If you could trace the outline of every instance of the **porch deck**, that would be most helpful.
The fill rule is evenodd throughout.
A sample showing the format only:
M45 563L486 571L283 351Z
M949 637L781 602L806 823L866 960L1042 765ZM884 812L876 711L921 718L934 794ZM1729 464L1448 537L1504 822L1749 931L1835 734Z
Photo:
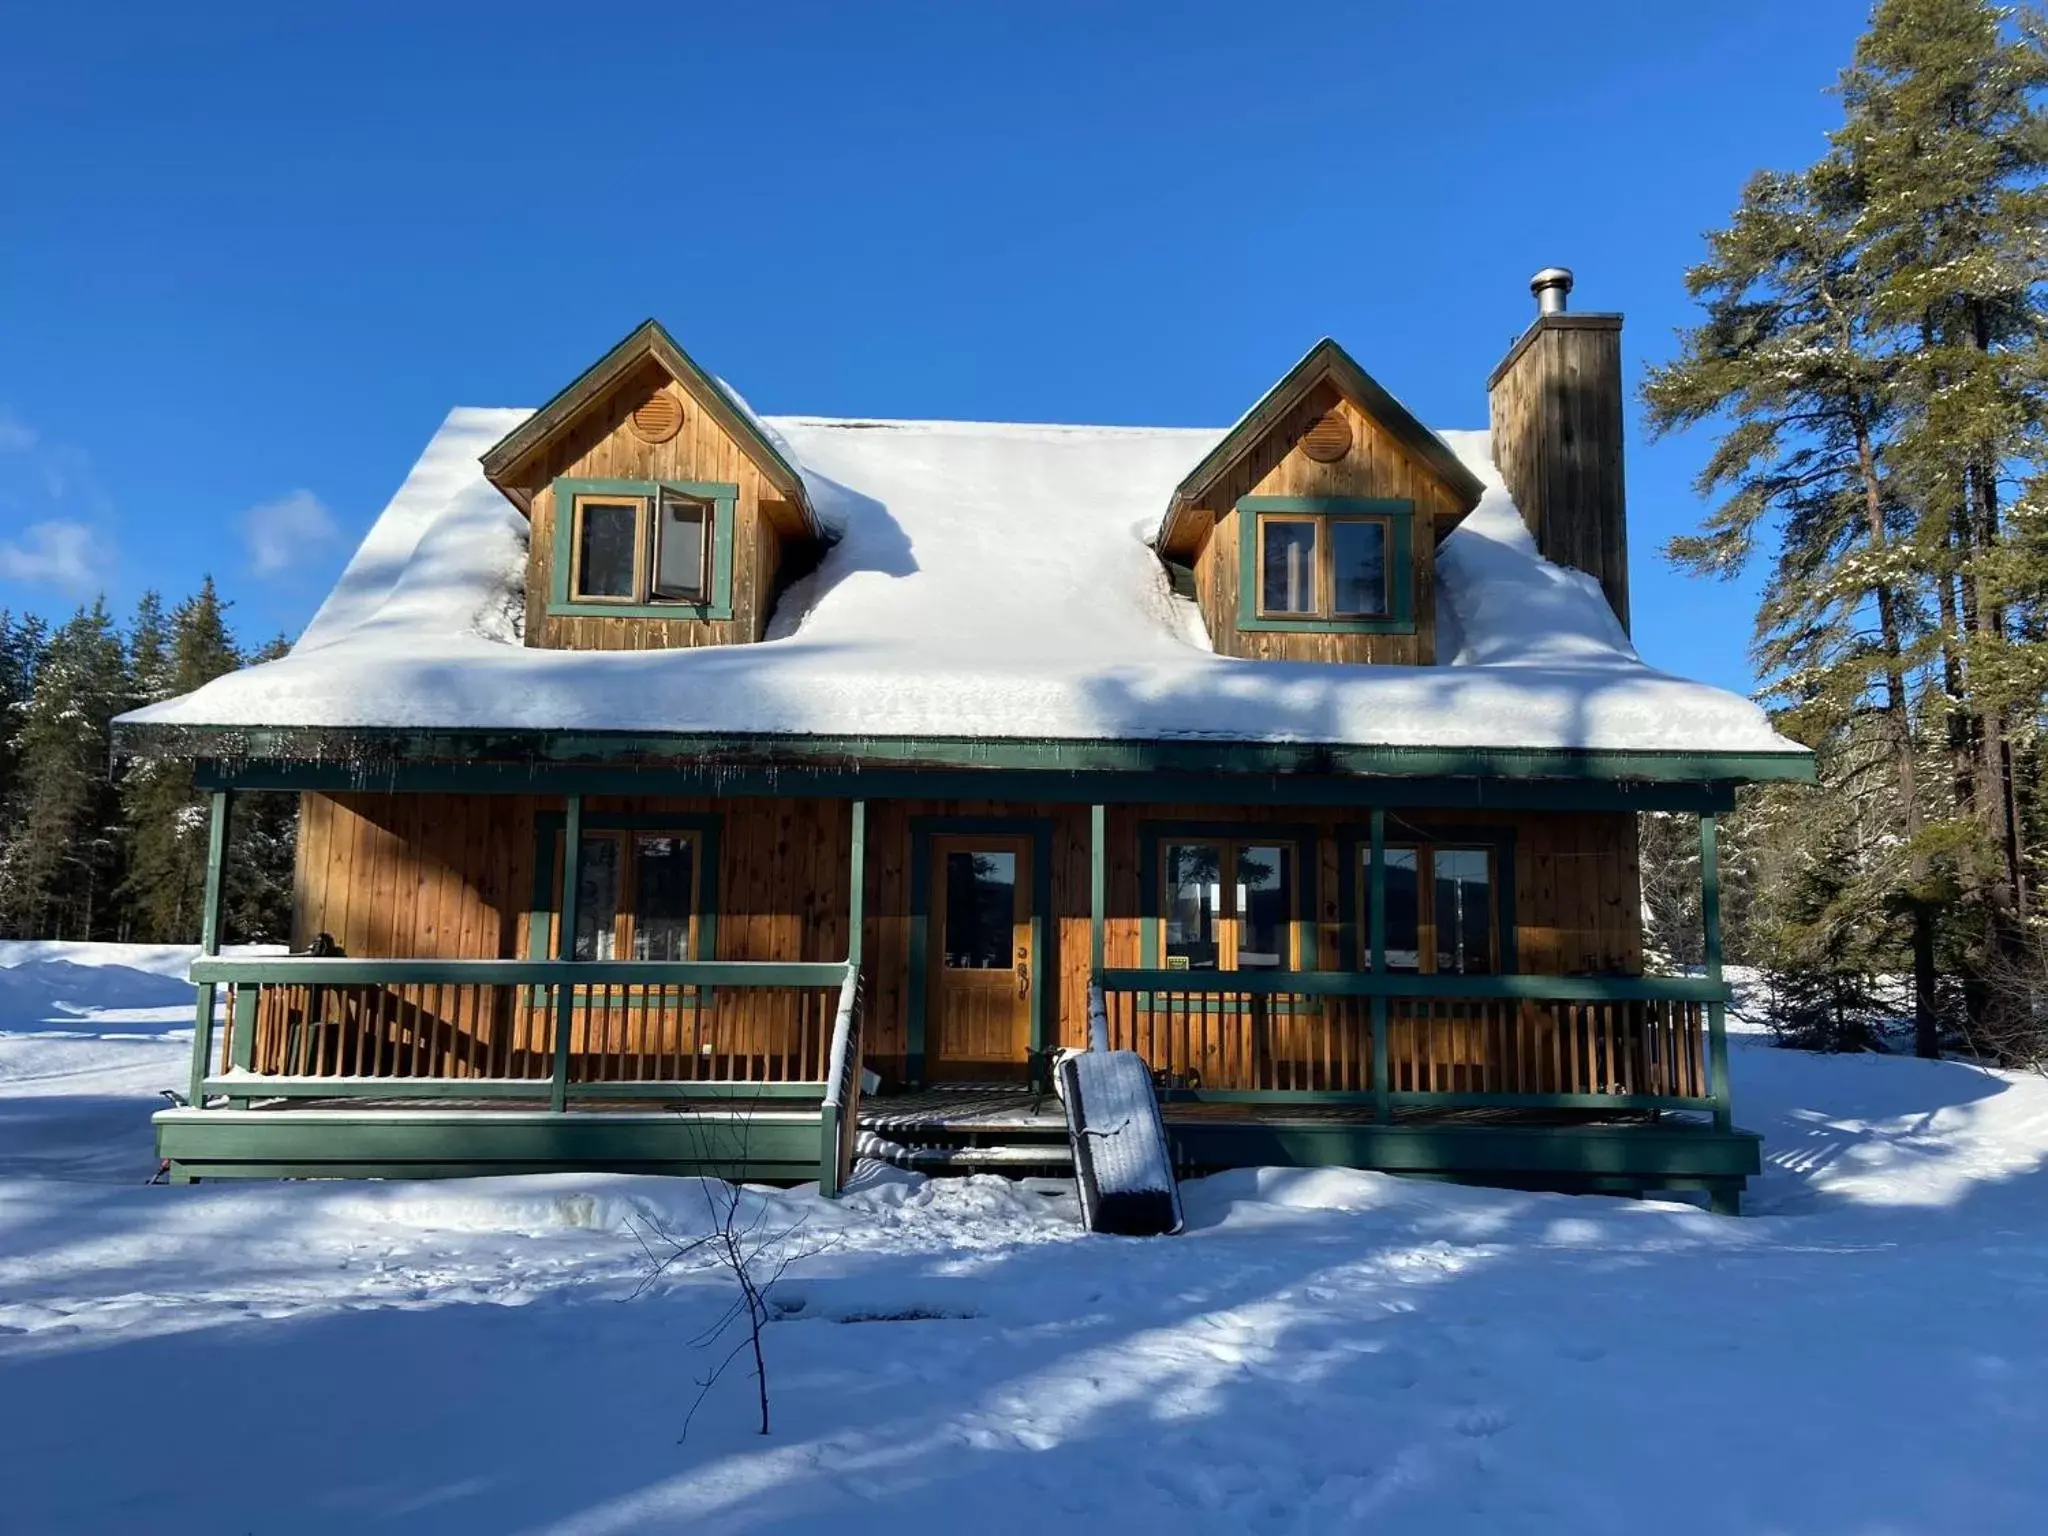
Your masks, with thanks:
M1204 1101L1167 1095L1161 1107L1171 1153L1182 1176L1260 1165L1352 1167L1456 1181L1638 1196L1656 1191L1704 1193L1715 1210L1735 1211L1745 1179L1761 1170L1761 1138L1738 1128L1717 1129L1711 1113L1634 1108L1592 1109L1496 1105L1396 1106L1380 1121L1372 1105L1354 1102ZM1053 1095L1010 1084L955 1084L877 1096L862 1102L860 1131L914 1149L1008 1148L1007 1162L1022 1165L1021 1149L1034 1145L1064 1155L1066 1130L1063 1112Z
M644 1173L720 1173L765 1182L804 1182L819 1175L821 1106L789 1098L734 1095L714 1103L624 1099L587 1102L566 1113L550 1109L547 1098L357 1097L256 1099L237 1113L177 1108L158 1115L159 1144L180 1179L379 1176L425 1177L599 1168ZM1703 1192L1717 1210L1735 1210L1744 1181L1760 1167L1760 1138L1740 1129L1716 1130L1709 1115L1659 1110L1402 1106L1379 1122L1371 1106L1353 1103L1192 1101L1169 1096L1161 1108L1175 1165L1184 1176L1254 1165L1347 1166L1453 1181L1636 1195L1657 1191ZM873 1096L855 1110L864 1145L886 1144L913 1154L916 1166L1056 1171L1067 1161L1065 1116L1053 1095L1014 1084L954 1084Z

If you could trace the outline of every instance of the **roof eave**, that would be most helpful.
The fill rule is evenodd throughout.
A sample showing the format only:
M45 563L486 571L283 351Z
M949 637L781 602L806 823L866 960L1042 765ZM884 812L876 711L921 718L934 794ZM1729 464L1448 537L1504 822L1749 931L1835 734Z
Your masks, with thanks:
M375 777L379 764L454 763L547 765L661 763L780 766L1008 769L1064 774L1152 772L1222 775L1320 774L1333 777L1531 779L1680 783L1813 782L1813 755L1805 750L1742 752L1493 746L1431 746L1122 737L1095 738L892 736L861 737L747 732L711 733L379 727L327 728L188 726L116 720L115 749L125 754L267 762L327 762Z

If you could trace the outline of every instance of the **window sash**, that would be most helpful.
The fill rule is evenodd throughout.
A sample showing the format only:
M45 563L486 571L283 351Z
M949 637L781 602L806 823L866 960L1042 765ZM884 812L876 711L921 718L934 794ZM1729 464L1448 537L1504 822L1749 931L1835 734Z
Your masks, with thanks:
M577 494L572 505L570 595L577 603L630 605L641 600L643 573L646 566L647 498L620 494L593 494ZM587 513L593 507L626 507L633 507L635 520L630 590L623 594L601 594L588 591L585 585L585 538Z
M656 497L652 556L649 563L648 586L649 601L703 602L708 598L710 550L715 522L715 508L698 498L681 495L663 488ZM668 559L672 510L695 514L688 521L694 524L696 544L694 571L687 586L675 581L665 569Z
M1390 875L1395 867L1391 856L1404 854L1412 860L1414 887L1414 965L1387 965L1389 973L1495 975L1500 969L1501 935L1507 909L1501 888L1497 850L1468 843L1387 843ZM1445 937L1438 891L1438 858L1454 854L1462 864L1469 858L1482 859L1485 896L1483 915L1476 926L1483 951L1475 956L1470 949L1461 949L1448 969L1439 948ZM1370 923L1372 907L1371 845L1360 845L1357 875L1359 882L1358 969L1371 970ZM1390 886L1386 951L1390 960L1394 953L1392 891ZM1473 930L1468 926L1463 931L1469 937Z
M1255 514L1252 532L1255 541L1256 616L1263 619L1298 620L1378 620L1392 617L1394 581L1394 539L1391 519L1381 515L1263 512ZM1339 606L1335 550L1337 542L1336 529L1343 526L1367 526L1379 529L1380 588L1375 608L1361 609ZM1310 532L1307 607L1277 607L1269 605L1268 527L1305 526Z
M1301 855L1294 841L1256 838L1225 839L1203 836L1166 834L1160 840L1157 872L1160 909L1155 919L1161 968L1216 972L1298 969ZM1278 919L1277 960L1246 963L1246 956L1275 955L1276 950L1247 947L1254 890L1244 879L1246 857L1277 851L1284 905ZM1194 900L1182 901L1190 881L1176 878L1179 850L1199 850L1207 856L1198 866L1210 877L1194 876ZM1172 949L1194 950L1185 966L1175 964Z
M1327 519L1327 535L1323 541L1326 551L1327 584L1325 588L1328 616L1341 619L1376 619L1388 617L1391 613L1392 553L1392 530L1388 518L1372 516L1333 516ZM1342 527L1370 527L1379 531L1379 589L1375 605L1367 609L1341 606L1338 599L1340 588L1337 569L1337 530Z
M1263 513L1257 515L1253 532L1257 545L1257 613L1262 617L1305 619L1319 617L1322 611L1320 572L1327 540L1322 536L1321 519L1313 516L1291 514ZM1303 528L1309 536L1305 577L1307 601L1306 607L1275 607L1267 601L1274 573L1269 566L1270 547L1268 529ZM1299 585L1290 570L1290 591Z
M579 862L578 914L576 944L571 953L577 959L654 959L640 953L642 934L641 844L663 840L684 848L689 862L679 959L701 959L700 932L706 878L702 840L698 832L667 828L635 829L587 827L583 833L584 856ZM593 843L609 844L612 875L610 924L597 924L593 907L585 905L594 894L589 877L593 864L588 852ZM556 907L549 924L550 954L560 953L559 877L565 855L566 836L558 831L554 841L556 879L551 885ZM658 929L650 920L645 936L652 942Z

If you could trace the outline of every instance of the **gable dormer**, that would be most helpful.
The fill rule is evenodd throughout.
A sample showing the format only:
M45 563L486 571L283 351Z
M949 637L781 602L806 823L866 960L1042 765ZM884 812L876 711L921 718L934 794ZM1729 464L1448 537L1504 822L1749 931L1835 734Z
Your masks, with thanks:
M814 549L821 535L802 480L788 458L744 406L688 356L656 321L647 321L482 458L485 474L530 520L525 637L529 646L566 649L653 649L752 642L760 638L787 568Z
M1483 487L1446 444L1365 373L1334 341L1324 339L1263 397L1177 487L1156 541L1163 559L1192 570L1195 594L1214 647L1219 654L1254 658L1422 665L1435 662L1435 551L1438 540L1479 503Z

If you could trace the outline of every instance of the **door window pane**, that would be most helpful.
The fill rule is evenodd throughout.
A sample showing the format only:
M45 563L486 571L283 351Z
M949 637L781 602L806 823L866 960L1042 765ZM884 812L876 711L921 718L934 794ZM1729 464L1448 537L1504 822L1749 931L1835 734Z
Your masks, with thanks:
M1179 843L1167 845L1165 857L1165 968L1213 972L1220 964L1219 934L1222 915L1222 893L1219 875L1221 848L1214 844Z
M577 892L577 906L574 957L580 960L607 960L616 958L615 940L619 882L619 839L608 836L587 836L582 839Z
M1436 927L1436 970L1441 973L1486 973L1492 971L1490 870L1488 855L1483 849L1437 849L1432 856Z
M1417 849L1410 847L1386 847L1384 851L1386 912L1384 936L1386 966L1389 971L1418 971L1420 966L1419 858ZM1370 900L1370 848L1364 851L1368 896Z
M663 493L657 528L653 593L658 597L681 600L701 601L704 594L705 538L708 521L704 504Z
M690 839L670 834L644 834L635 838L632 943L633 959L667 962L690 959L690 924L694 899L694 848Z
M584 500L580 504L580 541L578 555L576 596L631 599L635 594L635 567L640 503Z
M1333 571L1333 612L1337 614L1377 616L1386 613L1386 568L1385 549L1387 524L1377 521L1334 521L1329 525Z
M1283 968L1289 963L1289 940L1293 901L1289 850L1279 846L1246 845L1236 848L1236 897L1239 923L1237 961L1238 969Z
M954 969L1011 969L1014 965L1012 950L1016 910L1016 854L1006 851L951 851L946 854L945 870L944 965Z
M1259 535L1262 541L1262 582L1260 607L1263 612L1277 614L1312 614L1316 612L1316 523L1312 521L1264 518L1259 521Z

